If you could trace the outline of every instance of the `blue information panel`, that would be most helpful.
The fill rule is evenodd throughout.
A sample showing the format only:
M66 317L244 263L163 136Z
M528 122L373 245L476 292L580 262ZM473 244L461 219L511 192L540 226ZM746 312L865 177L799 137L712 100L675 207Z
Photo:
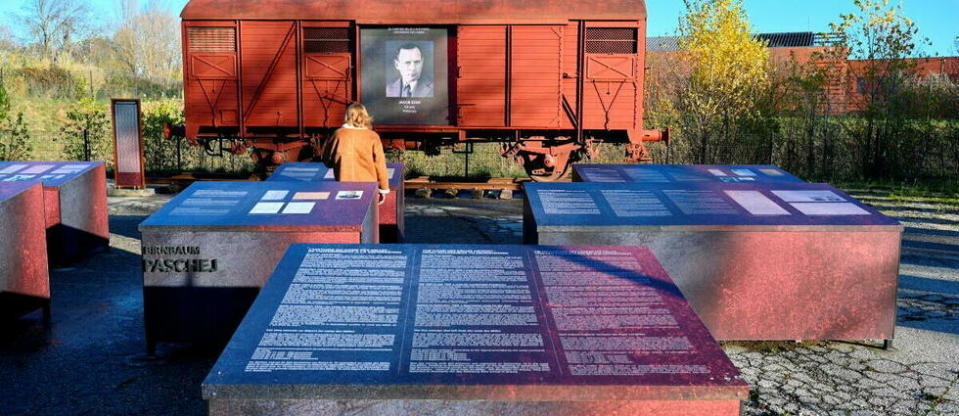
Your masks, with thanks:
M804 182L797 177L775 166L767 165L657 165L635 164L577 164L573 166L574 172L574 177L583 182L663 183L688 182L723 182L727 183Z
M103 162L0 162L0 182L35 181L42 181L44 186L53 187L58 187L98 166L103 165Z
M293 162L281 164L266 181L302 181L307 182L330 181L335 181L334 172L323 163ZM393 188L401 186L404 179L404 164L400 163L388 163L387 167L389 179L389 186Z
M351 390L375 399L373 386L457 386L457 390L424 389L422 395L455 394L462 398L491 393L496 386L527 385L559 386L620 385L670 386L675 397L680 386L712 389L716 396L745 394L746 387L737 370L716 343L648 249L640 247L569 247L426 245L292 245L203 384L205 395L223 399L233 386L255 396L260 388L302 386L298 391L329 395ZM479 393L462 386L487 386ZM547 389L550 395L563 396L563 390Z
M529 208L537 226L621 226L626 225L663 226L731 225L816 226L866 225L898 226L898 222L829 185L804 183L757 183L685 182L660 184L612 183L529 183L525 185Z
M206 226L210 227L249 226L318 226L345 225L354 226L362 224L372 207L372 200L378 192L374 183L304 182L196 182L143 222L140 226Z

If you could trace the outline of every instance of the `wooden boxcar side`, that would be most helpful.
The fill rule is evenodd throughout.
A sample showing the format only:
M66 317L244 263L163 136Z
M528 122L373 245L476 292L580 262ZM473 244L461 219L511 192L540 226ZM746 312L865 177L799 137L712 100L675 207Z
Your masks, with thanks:
M368 27L425 27L447 29L449 42L449 123L426 125L376 125L391 147L419 146L432 139L446 143L465 140L515 142L514 153L554 171L549 165L568 164L572 153L584 151L588 139L641 145L658 133L643 130L643 96L646 16L643 2L632 2L619 16L613 9L619 0L570 6L557 0L530 1L522 6L501 2L467 15L471 2L455 1L437 8L450 11L448 15L418 16L412 10L390 17L329 5L320 13L317 6L286 0L263 2L231 0L217 10L212 0L192 0L183 13L186 137L192 141L228 138L236 140L235 152L251 147L273 153L272 162L292 159L287 153L323 139L340 124L345 107L353 101L363 102L359 33ZM504 11L522 9L527 16L510 16ZM364 8L379 2L366 1ZM299 4L303 13L293 12Z

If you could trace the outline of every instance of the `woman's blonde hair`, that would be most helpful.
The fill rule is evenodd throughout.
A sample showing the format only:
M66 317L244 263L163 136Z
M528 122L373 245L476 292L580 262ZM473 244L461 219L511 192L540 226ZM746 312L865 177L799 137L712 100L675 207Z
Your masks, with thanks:
M355 127L372 128L373 119L369 114L365 106L358 103L349 105L345 113L344 118L344 122Z

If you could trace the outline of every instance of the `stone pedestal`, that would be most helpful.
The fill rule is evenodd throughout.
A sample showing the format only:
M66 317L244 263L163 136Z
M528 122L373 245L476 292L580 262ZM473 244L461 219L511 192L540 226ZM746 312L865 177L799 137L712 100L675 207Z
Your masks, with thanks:
M384 203L379 206L380 236L381 242L388 243L402 242L404 237L405 196L404 179L404 163L388 163L389 184L391 192ZM297 162L281 164L266 181L303 181L307 182L330 181L335 181L334 172L322 163L306 163Z
M295 245L288 251L202 386L212 415L372 415L395 414L442 415L585 415L628 414L682 415L739 415L741 401L748 399L748 387L648 249L636 247L533 247L527 246Z
M49 313L50 290L45 232L44 203L43 188L39 182L0 182L0 318L17 317L41 308Z
M51 265L64 266L75 262L94 251L109 248L109 232L105 166L103 162L0 162L0 182L39 181L43 183L45 213L47 233L48 255Z
M199 182L192 185L141 224L142 240L145 326L149 350L158 342L190 341L220 343L228 339L289 245L295 243L377 243L376 184L323 182Z
M775 166L769 165L661 165L639 164L574 164L573 169L573 182L677 183L682 182L771 183L791 182L796 183L805 182L797 177Z
M528 184L524 220L524 241L529 244L650 246L716 339L723 340L892 340L894 333L900 244L903 226L826 184L746 184L707 182L648 185L613 183Z

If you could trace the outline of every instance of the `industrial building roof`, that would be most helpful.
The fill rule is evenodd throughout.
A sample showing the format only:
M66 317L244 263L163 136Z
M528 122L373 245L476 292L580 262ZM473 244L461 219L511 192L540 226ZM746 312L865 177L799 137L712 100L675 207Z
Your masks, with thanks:
M828 46L828 44L835 41L836 36L832 34L823 34L811 32L787 32L785 33L762 33L754 35L756 38L767 42L769 48L787 48L810 47ZM664 52L677 51L680 49L679 40L680 38L676 36L667 36L665 37L651 37L647 38L647 50L655 52Z

